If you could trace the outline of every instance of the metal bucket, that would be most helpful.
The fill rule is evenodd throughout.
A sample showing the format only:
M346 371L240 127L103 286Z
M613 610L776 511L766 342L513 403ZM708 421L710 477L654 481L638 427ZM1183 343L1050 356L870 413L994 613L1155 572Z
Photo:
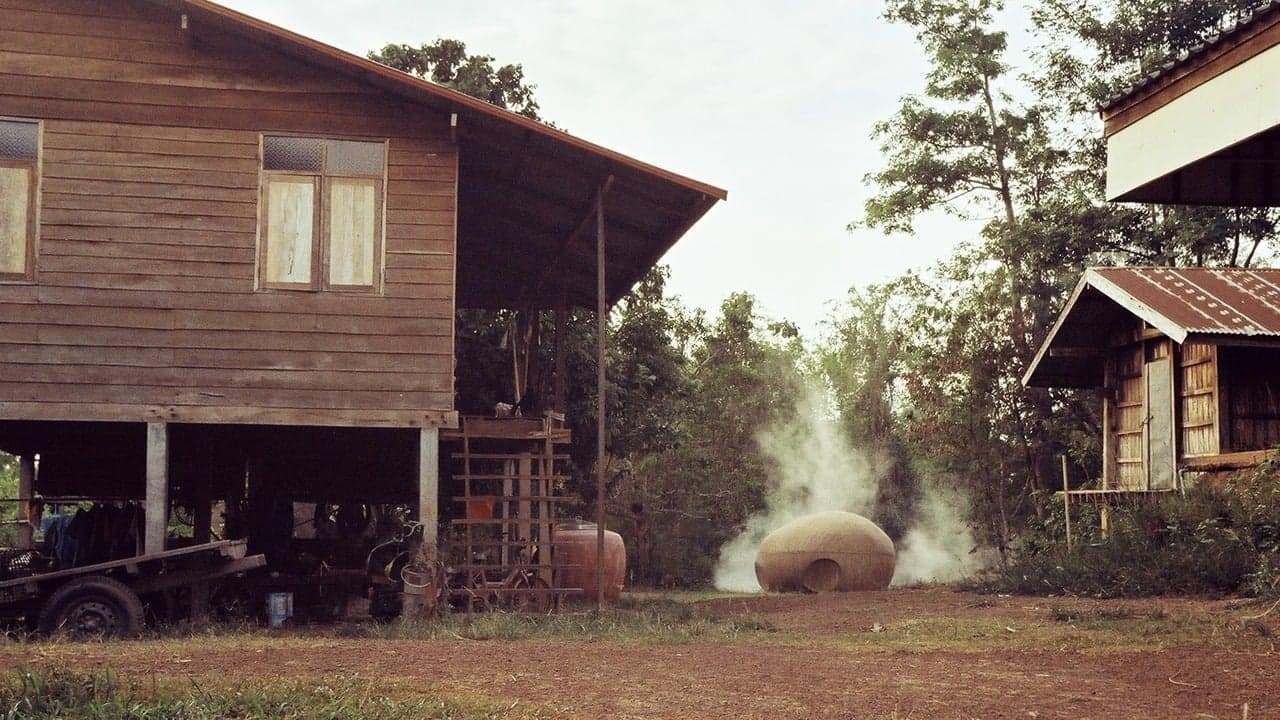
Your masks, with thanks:
M427 590L431 583L431 579L429 575L407 567L401 570L401 577L403 581L403 593L411 595L427 595Z
M276 628L282 627L293 615L293 594L289 592L268 593L266 600L269 627Z

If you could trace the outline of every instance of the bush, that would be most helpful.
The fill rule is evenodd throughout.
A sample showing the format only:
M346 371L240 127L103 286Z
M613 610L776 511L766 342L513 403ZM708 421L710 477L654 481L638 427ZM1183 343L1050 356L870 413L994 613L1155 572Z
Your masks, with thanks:
M1244 472L1222 482L1202 482L1185 494L1143 499L1111 510L1111 537L1104 539L1098 535L1097 510L1089 507L1073 513L1074 552L1066 551L1063 516L1060 506L1050 517L1032 524L1013 551L1009 562L969 584L972 589L1023 594L1074 594L1106 597L1178 594L1238 594L1263 597L1280 595L1280 463L1270 460L1252 471Z

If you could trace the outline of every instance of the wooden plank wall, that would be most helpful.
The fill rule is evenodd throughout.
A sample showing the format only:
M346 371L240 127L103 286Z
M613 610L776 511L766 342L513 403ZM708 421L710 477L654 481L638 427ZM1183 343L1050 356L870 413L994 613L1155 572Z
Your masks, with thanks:
M1217 348L1213 345L1200 342L1187 342L1181 346L1179 356L1180 378L1178 395L1179 399L1178 422L1180 436L1179 457L1186 458L1213 456L1220 452L1219 438Z
M448 134L448 120L344 78L203 27L182 31L177 15L134 0L0 0L0 115L44 120L43 187L36 283L0 285L0 417L13 419L156 420L341 425L427 425L453 409L453 319L457 154ZM389 140L384 294L254 290L261 133L265 131Z
M1255 348L1224 348L1219 349L1223 356L1223 375L1229 419L1228 452L1240 452L1271 449L1280 444L1280 378L1275 370L1280 364L1280 350Z
M1123 348L1116 355L1116 387L1114 421L1115 472L1113 486L1117 489L1142 489L1146 487L1144 433L1146 416L1144 366L1144 351L1141 343Z

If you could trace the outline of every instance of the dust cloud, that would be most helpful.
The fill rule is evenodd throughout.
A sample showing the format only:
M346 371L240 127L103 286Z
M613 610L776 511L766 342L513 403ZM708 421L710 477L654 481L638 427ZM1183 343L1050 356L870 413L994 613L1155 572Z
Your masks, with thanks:
M873 518L881 478L889 476L892 460L851 447L826 392L810 387L798 401L793 421L761 431L756 440L774 466L766 511L749 518L742 533L721 548L714 578L715 587L723 591L756 592L760 590L754 571L755 554L762 540L772 531L797 518L818 512L842 510ZM972 533L959 514L961 500L925 481L906 533L894 542L898 556L893 585L951 581L966 577L978 569Z

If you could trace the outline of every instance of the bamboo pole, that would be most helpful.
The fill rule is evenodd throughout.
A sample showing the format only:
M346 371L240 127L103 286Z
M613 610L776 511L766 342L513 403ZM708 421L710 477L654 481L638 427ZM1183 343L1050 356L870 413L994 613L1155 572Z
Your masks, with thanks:
M1064 508L1066 539L1068 553L1072 551L1071 515L1069 490L1067 457L1063 454L1061 458Z
M597 261L597 452L596 462L597 506L596 611L603 610L604 594L604 541L605 519L605 428L606 396L605 337L607 322L607 312L605 250L605 225L603 199L605 190L603 186L596 199Z

